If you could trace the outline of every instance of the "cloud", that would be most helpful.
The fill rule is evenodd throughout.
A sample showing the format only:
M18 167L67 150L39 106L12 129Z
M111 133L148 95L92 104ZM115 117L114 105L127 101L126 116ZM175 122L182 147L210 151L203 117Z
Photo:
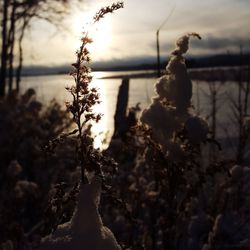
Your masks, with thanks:
M250 49L250 35L246 37L236 37L238 36L232 37L217 37L209 35L205 36L203 36L201 41L197 40L191 40L191 45L193 50L198 50L201 52L211 53L224 52L228 50L233 51L239 51L239 47L242 46L244 51L249 51ZM168 52L169 52L171 47L173 47L173 43L169 42L165 43L160 44L161 51ZM152 47L155 47L155 44L151 44Z
M249 48L250 41L250 37L220 37L207 36L209 37L205 37L202 42L196 41L197 40L192 41L193 46L197 48L208 49L216 49L214 50L229 48L236 47L234 48L239 48L240 45L247 48L248 47Z

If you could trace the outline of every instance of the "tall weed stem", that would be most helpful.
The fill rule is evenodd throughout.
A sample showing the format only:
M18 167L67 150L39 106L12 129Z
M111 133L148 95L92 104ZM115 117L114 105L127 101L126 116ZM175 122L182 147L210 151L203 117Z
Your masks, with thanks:
M87 47L93 41L89 37L87 32L84 32L81 41L81 45L79 49L76 53L76 63L72 64L73 68L71 74L75 82L75 86L70 87L66 88L70 93L72 95L73 99L71 103L67 103L67 107L73 115L74 121L77 127L78 139L77 153L78 157L78 161L80 165L81 169L81 179L83 183L88 183L88 180L86 176L86 171L88 166L90 154L89 150L91 147L91 140L84 129L91 122L98 122L101 118L101 114L96 114L93 110L94 104L100 103L99 96L98 92L96 88L91 88L90 84L92 80L90 64L90 53ZM123 6L123 2L119 2L106 7L100 9L96 14L93 19L93 25L97 22L107 14L124 7Z

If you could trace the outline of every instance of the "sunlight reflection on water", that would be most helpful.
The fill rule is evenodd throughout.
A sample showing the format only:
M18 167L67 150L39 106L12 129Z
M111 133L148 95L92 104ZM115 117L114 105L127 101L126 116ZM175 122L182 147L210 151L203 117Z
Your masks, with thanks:
M100 78L112 75L116 75L128 72L93 72L93 80L91 85L99 90L101 104L95 106L94 110L99 113L103 114L101 121L98 123L93 125L92 131L95 136L95 147L105 148L106 145L102 145L102 141L105 137L108 143L113 133L114 127L114 123L113 119L116 107L116 103L118 91L121 81L121 79L102 79ZM32 88L36 91L38 100L47 104L53 99L55 99L64 106L66 101L71 101L71 96L65 89L65 87L75 84L71 76L65 75L50 75L48 76L41 76L23 77L21 85L21 90L22 92L29 88ZM149 96L151 96L153 91L153 85L155 81L154 79L134 79L130 81L129 100L129 107L133 106L140 102L143 108L149 104L150 100Z
M93 124L92 131L95 136L95 147L105 148L107 145L102 144L102 141L105 137L109 143L109 141L112 135L114 128L114 121L113 121L116 105L118 90L121 83L121 79L100 79L103 77L114 75L120 75L124 73L130 73L128 72L93 72L93 80L91 84L99 89L101 104L95 107L95 111L103 114L101 121L97 124ZM66 86L70 86L74 84L72 77L65 75L51 75L49 76L24 77L21 84L22 90L23 91L28 88L32 88L36 91L38 100L47 104L54 98L64 106L66 101L71 101L71 96L65 89ZM139 101L141 104L141 108L143 109L148 106L151 101L151 97L154 96L154 85L157 79L151 78L130 79L129 98L129 107L135 106ZM236 95L235 84L232 82L227 82L223 88L222 94L218 103L219 108L218 115L219 120L218 133L220 137L225 136L224 128L228 126L230 115L230 110L228 100L228 94ZM209 92L208 84L205 82L201 82L193 81L193 104L197 109L197 100L199 95L200 108L201 106L200 114L204 117L208 117L211 107L210 102L207 96ZM229 128L233 131L233 126Z

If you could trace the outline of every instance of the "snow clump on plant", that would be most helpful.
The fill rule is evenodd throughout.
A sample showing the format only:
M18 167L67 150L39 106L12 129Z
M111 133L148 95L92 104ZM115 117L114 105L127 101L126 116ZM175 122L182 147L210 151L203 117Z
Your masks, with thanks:
M165 75L158 79L157 83L155 85L155 91L157 96L153 97L151 105L143 111L140 119L142 123L148 126L152 129L153 137L161 146L168 156L173 154L172 149L173 147L175 152L181 153L182 149L180 145L176 143L176 137L177 133L184 129L187 135L188 142L191 144L198 144L206 140L208 130L208 126L205 120L192 114L191 111L192 83L188 75L183 54L187 52L189 45L189 40L191 36L201 39L199 35L195 33L191 33L183 36L176 41L176 48L172 51L170 59L166 69Z
M220 214L217 215L215 219L214 224L208 238L208 242L203 246L202 250L210 250L215 249L215 246L221 249L231 248L233 245L234 249L250 249L250 231L249 218L250 196L249 192L250 186L250 169L248 166L234 165L230 170L231 178L220 187L223 188L223 194L225 202L224 207Z
M22 171L23 170L21 165L17 162L19 161L13 160L12 160L9 165L7 171L8 176L13 177L15 177L19 175Z
M205 141L208 133L208 126L205 120L204 120L200 117L196 116L192 116L187 119L185 123L185 130L190 143L193 144L198 144L203 141Z

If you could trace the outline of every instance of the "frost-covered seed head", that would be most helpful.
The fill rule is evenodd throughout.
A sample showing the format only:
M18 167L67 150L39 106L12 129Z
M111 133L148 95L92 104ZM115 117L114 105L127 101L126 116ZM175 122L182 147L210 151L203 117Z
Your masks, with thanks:
M209 131L207 122L203 119L197 116L193 116L193 117L188 118L185 124L185 131L186 129L188 139L191 144L198 144L206 140L208 132Z
M22 172L22 168L20 164L19 165L18 161L14 160L9 164L7 171L7 174L12 177L16 177L18 175Z
M195 37L199 39L201 39L200 35L197 33L190 33L188 34L187 34L179 38L176 42L176 48L172 53L172 54L177 55L181 55L187 52L187 51L189 47L189 40L191 36Z
M27 194L34 196L36 195L38 188L37 184L33 182L30 182L26 180L21 180L17 182L14 189L17 198L22 198Z
M175 115L175 110L173 109L164 107L156 98L151 105L146 109L142 112L141 118L141 122L153 128L155 134L162 135L168 138L170 137L173 132L175 128L175 119L174 121Z
M230 171L232 178L233 181L240 181L241 176L242 178L243 170L243 166L236 165L232 167Z
M171 142L170 143L169 142L167 146L168 152L168 158L169 160L178 161L178 160L182 161L184 156L184 152L183 149L179 143Z

